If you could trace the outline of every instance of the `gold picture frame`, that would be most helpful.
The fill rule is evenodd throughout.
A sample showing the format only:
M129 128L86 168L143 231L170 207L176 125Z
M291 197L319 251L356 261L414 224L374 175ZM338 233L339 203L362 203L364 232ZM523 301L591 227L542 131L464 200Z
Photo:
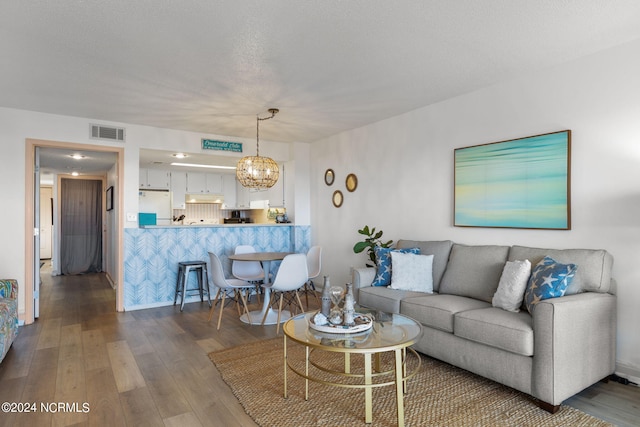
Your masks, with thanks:
M332 199L333 205L337 208L341 207L341 206L343 202L343 195L341 191L339 190L337 190L333 192Z
M356 190L358 184L358 180L356 175L352 173L351 173L347 175L345 182L346 187L349 192L352 192Z
M327 186L331 186L334 183L335 179L335 172L333 171L334 170L330 168L325 171L324 179L325 183Z

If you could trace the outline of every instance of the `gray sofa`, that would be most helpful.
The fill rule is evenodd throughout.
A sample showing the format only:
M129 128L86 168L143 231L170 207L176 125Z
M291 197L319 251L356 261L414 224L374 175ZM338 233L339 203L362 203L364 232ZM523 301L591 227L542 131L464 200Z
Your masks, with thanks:
M556 412L563 401L614 372L616 339L616 299L613 293L615 284L611 277L613 258L606 250L574 249L559 250L514 246L469 246L446 241L423 241L399 240L395 248L420 248L422 254L433 255L433 294L371 286L376 272L374 268L353 268L353 281L357 302L363 306L387 312L404 314L423 324L423 336L414 347L420 352L498 382L535 397L540 407L552 413ZM563 263L575 263L578 269L564 296L542 300L531 314L525 309L513 312L491 306L506 261L528 259L534 267L545 255Z

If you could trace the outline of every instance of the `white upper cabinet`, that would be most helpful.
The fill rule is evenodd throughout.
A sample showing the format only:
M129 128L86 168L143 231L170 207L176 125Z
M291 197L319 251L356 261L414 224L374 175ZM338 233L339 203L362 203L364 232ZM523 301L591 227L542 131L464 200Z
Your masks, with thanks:
M187 193L193 194L198 193L223 194L223 189L222 176L219 174L192 172L187 172Z
M140 182L139 189L155 189L170 190L170 173L166 170L140 168L139 171L140 179L139 184Z
M236 207L241 208L249 208L250 200L251 202L250 195L250 190L247 188L242 186L239 181L236 180Z
M222 183L223 187L222 189L222 193L224 197L224 201L221 209L231 209L236 207L237 200L236 193L236 179L235 175L226 174L222 176Z
M285 207L284 200L284 171L283 166L280 166L280 175L278 180L274 186L268 189L265 197L269 202L269 207Z
M173 209L185 209L186 207L185 199L187 187L187 174L184 172L179 172L171 171L171 189L173 197Z
M269 207L285 207L284 194L285 168L283 164L279 164L280 173L278 181L274 185L274 186L266 190L266 193L262 195L262 198L269 200Z

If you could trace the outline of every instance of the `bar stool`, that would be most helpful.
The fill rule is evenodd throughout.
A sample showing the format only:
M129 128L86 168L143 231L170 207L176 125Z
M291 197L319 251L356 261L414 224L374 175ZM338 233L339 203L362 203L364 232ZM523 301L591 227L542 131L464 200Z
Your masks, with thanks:
M207 266L205 261L184 261L178 263L178 269L174 302L175 306L179 293L181 296L181 304L180 309L181 313L183 310L186 293L190 291L198 291L202 302L204 301L204 293L207 294L209 306L211 307L211 302L208 279ZM188 287L188 283L189 273L192 271L196 272L197 276L197 283L198 287L190 289Z

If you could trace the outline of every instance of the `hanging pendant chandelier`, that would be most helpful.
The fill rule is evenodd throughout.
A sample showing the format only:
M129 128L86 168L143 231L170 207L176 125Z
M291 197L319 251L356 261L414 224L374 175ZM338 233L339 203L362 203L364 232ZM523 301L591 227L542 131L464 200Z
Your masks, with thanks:
M265 189L273 187L276 183L279 177L279 168L276 162L272 159L268 157L259 156L259 125L260 121L267 120L272 118L280 111L274 107L268 110L271 115L269 117L261 118L257 115L256 130L256 156L245 156L237 163L236 170L236 176L243 187L258 189Z

